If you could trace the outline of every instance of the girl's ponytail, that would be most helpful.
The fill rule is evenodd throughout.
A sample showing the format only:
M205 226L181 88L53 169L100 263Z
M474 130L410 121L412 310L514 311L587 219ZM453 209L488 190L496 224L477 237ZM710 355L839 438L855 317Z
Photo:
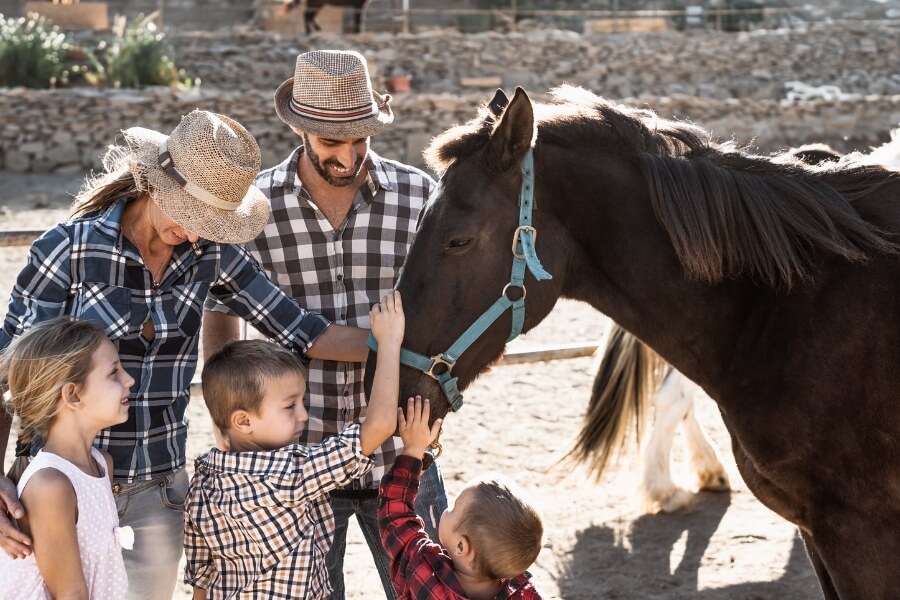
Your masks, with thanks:
M39 441L36 436L31 432L21 431L18 437L15 448L15 458L6 476L11 480L13 484L17 484L32 458L32 448L38 444L34 443Z

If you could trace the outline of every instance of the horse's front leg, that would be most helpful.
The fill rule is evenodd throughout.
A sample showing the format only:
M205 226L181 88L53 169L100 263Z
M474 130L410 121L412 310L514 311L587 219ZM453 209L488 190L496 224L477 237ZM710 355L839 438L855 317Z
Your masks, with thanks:
M685 442L689 456L690 469L694 477L696 489L712 491L728 491L730 487L730 481L717 451L696 417L694 402L701 388L684 376L680 376L684 390L692 399L683 422L683 429L685 436Z
M670 453L677 426L685 417L692 405L693 397L686 395L680 380L685 378L674 369L663 382L656 395L654 425L649 439L642 443L641 464L642 479L638 490L643 511L649 514L678 511L689 505L693 497L691 492L676 485L672 480L670 465Z
M320 28L315 20L317 9L313 9L311 10L306 10L304 13L304 23L306 34L309 35L315 31L318 31Z
M840 600L840 597L835 589L827 570L819 554L811 535L800 528L800 533L805 545L809 559L822 589L825 600Z

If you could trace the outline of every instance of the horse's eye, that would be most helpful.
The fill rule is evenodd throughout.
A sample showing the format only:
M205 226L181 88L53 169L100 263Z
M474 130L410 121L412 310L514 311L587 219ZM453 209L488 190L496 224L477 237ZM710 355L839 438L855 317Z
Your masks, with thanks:
M471 242L471 238L458 238L450 240L448 245L448 249L457 249L465 247Z

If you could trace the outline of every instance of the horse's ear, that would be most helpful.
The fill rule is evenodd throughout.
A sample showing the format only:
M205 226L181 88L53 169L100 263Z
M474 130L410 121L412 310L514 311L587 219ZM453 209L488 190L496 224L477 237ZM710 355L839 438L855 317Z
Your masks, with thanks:
M509 102L508 98L503 90L498 88L494 96L488 105L489 110L495 117L499 117Z
M519 165L527 152L533 145L536 135L532 103L523 88L517 87L513 98L500 118L492 133L487 148L488 155L497 168L502 172Z

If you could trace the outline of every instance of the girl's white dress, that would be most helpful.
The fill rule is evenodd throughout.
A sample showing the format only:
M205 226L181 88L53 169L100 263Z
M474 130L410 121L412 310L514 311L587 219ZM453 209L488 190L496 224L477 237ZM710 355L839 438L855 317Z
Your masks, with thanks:
M56 455L41 451L34 457L24 472L17 486L20 496L31 478L37 471L46 468L53 468L65 474L71 482L76 494L78 510L77 535L83 571L91 599L124 599L127 588L127 579L121 550L123 545L131 547L130 528L118 528L118 516L105 461L102 455L96 448L92 448L92 456L103 474L100 478L89 475L70 462ZM51 598L32 554L24 559L13 559L0 549L0 600L42 600Z

